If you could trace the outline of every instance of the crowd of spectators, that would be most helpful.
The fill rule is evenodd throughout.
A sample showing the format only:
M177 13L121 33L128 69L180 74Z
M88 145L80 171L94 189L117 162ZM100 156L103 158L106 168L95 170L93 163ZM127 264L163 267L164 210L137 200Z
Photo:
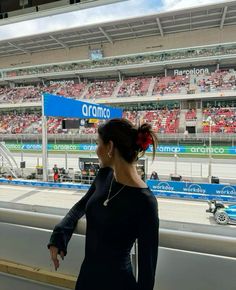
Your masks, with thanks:
M34 124L37 124L39 127L39 123L41 118L40 114L36 113L32 114L28 113L11 112L11 113L6 114L1 114L0 117L0 133L3 134L21 134L25 133L26 130Z
M76 99L80 99L82 96L87 86L87 81L82 81L84 82L69 84L71 83L67 84L54 83L47 87L46 85L43 89L43 90L50 93L60 95L67 97L72 97Z
M136 125L142 124L143 122L147 122L151 124L155 133L178 133L179 125L180 111L181 110L177 108L169 109L166 106L165 108L161 108L156 110L140 111L125 111L123 117L124 117L128 119L133 123Z
M21 112L15 111L16 112L2 113L0 115L0 134L33 134L42 133L42 131L41 124L42 126L41 114L40 112L30 113ZM48 131L49 134L67 133L69 131L67 130L62 130L62 119L58 118L49 118L47 123Z
M180 109L175 107L170 108L166 107L147 110L125 110L123 113L123 117L129 120L137 126L145 122L152 124L153 128L156 133L165 133L170 134L179 132ZM16 111L12 112L0 113L0 134L42 134L42 127L41 112L25 112ZM202 114L203 119L202 126L204 133L209 133L211 128L211 133L236 133L236 107L210 107L208 108L204 108ZM80 126L80 128L71 130L66 129L62 129L62 118L49 118L47 126L49 134L95 134L97 131L97 123ZM190 109L185 115L185 120L196 120L196 110Z
M27 86L29 87L20 87L10 88L6 87L4 88L0 88L0 103L11 103L16 104L14 103L31 102L36 102L40 100L41 98L41 88L39 87Z
M152 124L155 132L160 133L174 133L178 132L179 120L179 116L180 112L179 109L174 109L162 108L162 109L143 111L124 111L123 117L129 120L136 125L138 125L144 122L148 122ZM42 134L42 127L41 112L34 112L27 113L18 111L13 112L5 113L0 114L0 134ZM49 118L47 123L48 133L51 134L70 134L75 133L75 130L62 129L62 118ZM76 133L81 134L95 134L97 130L98 123L90 124L88 126L80 126L80 128L76 129Z
M101 81L95 81L90 84L88 88L88 91L85 97L85 98L89 99L106 98L111 97L118 83L118 81L114 80L103 80Z
M227 70L223 71L217 71L207 75L194 76L194 85L195 83L197 89L196 92L198 93L213 92L231 90L236 90L236 72L233 70L225 71Z
M185 114L185 120L188 121L196 120L197 118L197 116L196 109L189 109Z
M182 75L184 76L173 76L161 77L157 77L156 80L152 94L155 95L175 94L187 94L188 90L189 90L190 76L186 76Z
M150 77L130 77L132 78L125 79L122 83L121 87L120 87L118 92L117 97L124 97L139 96L143 96L147 94L150 84L152 78Z
M97 132L97 127L96 125L93 127L86 127L88 128L84 127L81 127L79 130L79 134L96 134Z
M203 48L197 47L198 48L172 50L166 51L155 52L143 54L121 56L117 57L113 57L105 58L97 60L84 60L71 63L61 63L49 65L43 65L25 68L20 68L3 71L3 78L13 78L17 76L32 75L42 75L46 74L71 71L72 72L76 72L80 70L95 69L101 67L110 67L133 64L140 64L160 62L165 61L179 59L186 59L191 58L221 55L236 54L236 45L228 44L224 45L211 46Z
M62 129L62 119L60 118L52 118L52 117L48 119L47 124L47 130L48 134L57 134L68 133L68 130L66 129ZM36 124L35 129L35 131L31 133L42 133L41 118L40 121ZM36 131L38 132L35 132Z
M213 133L236 133L236 108L232 108L228 107L227 108L219 107L213 107L209 108L205 108L203 111L203 120L202 124L204 133L209 133L211 129L212 134Z
M124 97L158 95L163 96L173 94L203 93L224 91L231 90L236 91L236 71L231 69L231 70L216 71L208 74L200 75L190 75L158 77L152 76L154 77L129 77L121 81L115 80L92 80L94 81L83 80L77 83L73 82L56 82L46 85L38 84L34 86L16 87L12 88L6 87L0 88L0 103L10 103L35 102L39 102L41 99L41 94L44 92L71 97L77 99L94 99L114 97Z

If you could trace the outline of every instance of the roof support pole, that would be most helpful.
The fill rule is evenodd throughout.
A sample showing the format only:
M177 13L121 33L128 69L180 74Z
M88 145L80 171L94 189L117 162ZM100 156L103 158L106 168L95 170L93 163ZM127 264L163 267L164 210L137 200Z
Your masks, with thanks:
M223 28L226 15L228 7L229 6L225 6L223 12L220 25L220 29L222 30Z
M156 19L160 33L162 37L164 37L164 33L163 30L159 17L156 18Z
M111 44L113 44L113 40L111 38L107 33L107 31L106 33L102 27L99 27L99 29Z

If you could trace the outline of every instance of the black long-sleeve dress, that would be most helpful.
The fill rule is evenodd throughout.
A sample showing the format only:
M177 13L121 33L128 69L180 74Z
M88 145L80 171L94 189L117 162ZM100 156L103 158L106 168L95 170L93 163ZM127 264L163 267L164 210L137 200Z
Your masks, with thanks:
M114 198L109 201L108 206L102 205L107 198L110 185L113 178L113 170L107 167L101 169L87 193L79 202L75 204L59 224L55 226L48 246L53 245L66 254L67 250L67 246L79 218L86 214L87 224L86 237L85 256L76 285L75 290L153 290L158 250L158 237L159 223L157 205L156 199L148 188L140 188L128 186L124 187ZM138 281L136 282L132 270L130 256L130 252L134 242L138 238ZM112 197L123 185L113 180L113 184L110 197Z

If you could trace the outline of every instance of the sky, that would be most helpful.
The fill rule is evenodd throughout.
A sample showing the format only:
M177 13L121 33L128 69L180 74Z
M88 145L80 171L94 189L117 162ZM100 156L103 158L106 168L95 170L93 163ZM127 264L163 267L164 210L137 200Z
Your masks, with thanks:
M196 6L216 3L227 2L227 0L130 0L114 4L97 7L63 14L26 21L21 22L14 24L4 25L0 26L0 40L4 40L42 33L87 25L104 22L117 20L125 18L138 16L158 13L159 12L169 11L179 9L187 8Z

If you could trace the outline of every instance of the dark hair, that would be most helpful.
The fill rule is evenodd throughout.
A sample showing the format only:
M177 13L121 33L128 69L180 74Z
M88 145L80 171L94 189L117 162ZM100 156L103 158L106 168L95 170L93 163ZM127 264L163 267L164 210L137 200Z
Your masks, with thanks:
M152 129L150 124L146 123L143 124L137 128L130 121L120 118L122 119L113 119L109 120L102 124L98 128L98 132L99 136L106 145L110 141L114 142L114 147L118 150L120 154L128 163L132 163L142 157L149 146L149 145L153 145L153 158L154 160L156 150L157 142L157 138L155 134Z

